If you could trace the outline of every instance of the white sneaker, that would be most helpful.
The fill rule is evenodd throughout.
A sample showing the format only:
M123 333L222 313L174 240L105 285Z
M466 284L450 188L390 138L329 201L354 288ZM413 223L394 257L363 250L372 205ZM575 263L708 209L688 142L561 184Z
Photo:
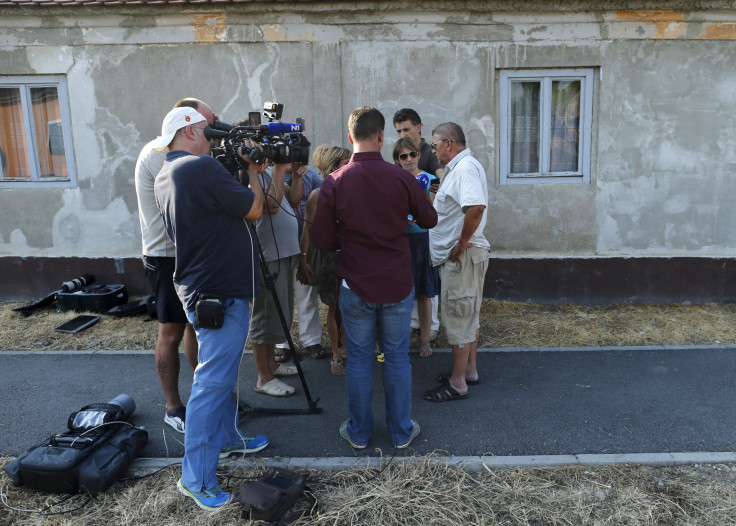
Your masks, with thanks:
M277 366L273 373L273 377L284 377L293 376L298 374L298 370L296 366L288 366L282 363Z
M294 394L295 388L281 381L277 378L274 378L260 387L254 387L254 391L261 394L264 394L276 397L285 397Z
M184 406L181 406L172 413L166 412L164 422L170 426L176 431L180 433L185 433L185 424L186 410Z

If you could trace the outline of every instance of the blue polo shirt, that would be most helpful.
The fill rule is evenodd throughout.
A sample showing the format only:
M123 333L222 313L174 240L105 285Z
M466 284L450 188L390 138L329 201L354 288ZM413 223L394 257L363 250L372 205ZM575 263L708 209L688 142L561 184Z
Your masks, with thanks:
M209 156L196 156L183 151L167 152L166 162L156 178L154 191L167 233L176 246L176 263L174 282L177 293L188 311L193 311L199 293L248 299L258 294L259 270L259 257L257 239L243 219L250 211L255 198L252 191L235 180L218 161Z

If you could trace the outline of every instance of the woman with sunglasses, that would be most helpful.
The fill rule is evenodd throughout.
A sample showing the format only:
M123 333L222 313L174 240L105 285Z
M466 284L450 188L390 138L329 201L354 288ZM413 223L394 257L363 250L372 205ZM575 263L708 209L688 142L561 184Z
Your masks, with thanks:
M428 231L417 226L409 215L407 230L412 258L412 273L414 278L415 294L419 319L421 343L419 353L419 357L427 357L431 355L430 334L432 319L432 307L431 300L438 292L438 270L431 265L429 250L429 238ZM395 162L415 176L427 192L431 201L434 197L434 193L430 191L430 187L433 183L438 181L436 177L419 169L418 164L420 153L420 147L414 140L404 136L396 142L393 149L393 158Z

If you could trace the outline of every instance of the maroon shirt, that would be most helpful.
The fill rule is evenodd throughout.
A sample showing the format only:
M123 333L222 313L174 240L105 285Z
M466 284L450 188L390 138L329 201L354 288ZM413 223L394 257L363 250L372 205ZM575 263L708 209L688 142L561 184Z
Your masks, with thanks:
M411 257L406 229L408 214L412 215L420 227L429 229L437 224L437 214L418 181L408 171L384 161L380 152L353 153L349 163L326 178L322 184L316 214L311 233L313 245L322 250L341 250L336 269L338 278L344 278L352 291L366 301L373 303L393 303L406 299L413 287Z

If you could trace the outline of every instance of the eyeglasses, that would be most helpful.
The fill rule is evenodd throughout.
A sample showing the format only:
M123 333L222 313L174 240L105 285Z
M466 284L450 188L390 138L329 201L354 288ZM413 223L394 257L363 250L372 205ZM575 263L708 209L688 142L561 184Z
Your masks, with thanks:
M399 154L397 158L401 161L405 161L410 157L413 159L419 156L418 152L414 151L411 151L411 152Z
M438 145L450 139L446 138L444 139L443 139L434 143L431 143L431 149L434 150L436 149Z

